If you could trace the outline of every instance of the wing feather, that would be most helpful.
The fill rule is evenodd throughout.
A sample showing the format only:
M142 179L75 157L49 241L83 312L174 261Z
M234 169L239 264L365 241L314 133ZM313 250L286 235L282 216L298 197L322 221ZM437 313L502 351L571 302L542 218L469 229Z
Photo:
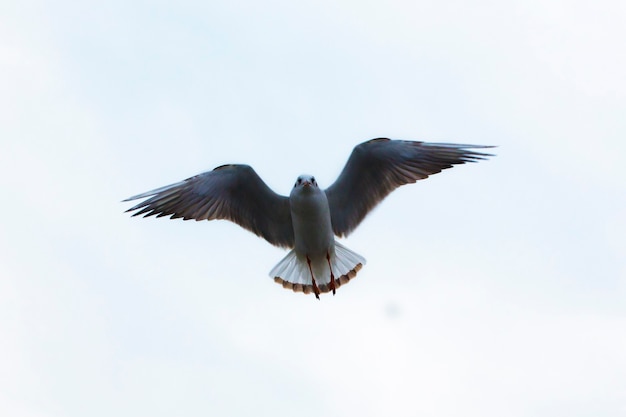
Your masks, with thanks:
M337 180L325 191L329 202L334 233L339 236L345 236L355 229L370 211L391 192L399 186L415 182L458 164L481 161L492 155L472 150L476 149L491 148L491 146L468 145L448 143L434 143L376 138L356 146Z
M287 197L276 194L268 187L249 165L223 165L212 170L189 178L183 181L140 194L129 198L123 201L146 199L125 211L134 212L132 216L157 217L183 218L183 220L203 220L224 219L229 220L262 237L272 244L292 249L294 240L289 201Z

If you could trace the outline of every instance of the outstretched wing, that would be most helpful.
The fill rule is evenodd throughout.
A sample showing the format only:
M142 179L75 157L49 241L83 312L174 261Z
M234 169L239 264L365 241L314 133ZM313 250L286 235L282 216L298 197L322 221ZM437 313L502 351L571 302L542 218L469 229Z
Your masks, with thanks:
M133 216L139 215L176 218L203 220L224 219L229 220L262 237L274 245L290 248L294 247L294 237L288 198L274 193L249 165L223 165L212 170L189 178L183 181L131 197L123 201L147 198L144 201L127 210L129 212L138 210Z
M380 138L367 141L355 147L338 179L325 191L329 202L334 233L339 236L344 236L354 230L369 212L392 191L402 185L415 182L457 164L481 160L493 155L473 151L472 149L488 148L492 146L485 146L407 141Z

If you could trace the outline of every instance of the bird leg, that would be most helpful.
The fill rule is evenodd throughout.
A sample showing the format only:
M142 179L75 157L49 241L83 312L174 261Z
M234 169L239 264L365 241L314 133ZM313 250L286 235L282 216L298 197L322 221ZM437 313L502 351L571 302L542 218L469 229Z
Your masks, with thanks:
M315 280L314 275L312 270L310 258L306 254L306 258L309 270L311 275L312 283L313 288L315 296L318 300L320 299L319 295L320 291Z
M327 251L326 258L329 266L330 274L330 283L329 285L332 290L333 295L335 295L336 292L335 277L333 273L331 264L330 260L330 256L328 252Z

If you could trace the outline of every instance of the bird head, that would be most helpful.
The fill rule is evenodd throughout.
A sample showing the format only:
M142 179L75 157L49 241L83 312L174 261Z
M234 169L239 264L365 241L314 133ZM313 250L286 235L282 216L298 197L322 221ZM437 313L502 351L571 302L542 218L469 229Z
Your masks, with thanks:
M294 188L303 187L303 188L314 187L318 187L318 185L315 179L312 175L303 174L298 177L296 183L294 184Z

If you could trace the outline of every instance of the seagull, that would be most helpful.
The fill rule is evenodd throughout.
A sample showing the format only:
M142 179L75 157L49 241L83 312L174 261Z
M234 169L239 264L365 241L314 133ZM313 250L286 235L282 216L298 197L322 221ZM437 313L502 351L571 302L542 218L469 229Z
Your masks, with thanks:
M454 165L483 160L493 155L476 151L490 146L398 140L375 138L355 146L338 179L325 190L319 187L314 176L305 174L298 177L288 197L280 195L271 190L250 166L241 164L226 164L176 183L133 196L122 201L144 200L125 212L134 212L133 216L150 216L202 220L227 219L263 238L271 244L292 250L270 271L270 276L284 288L307 294L313 293L318 300L321 293L332 293L355 277L367 260L334 239L349 235L362 221L371 210L396 188L428 177Z

